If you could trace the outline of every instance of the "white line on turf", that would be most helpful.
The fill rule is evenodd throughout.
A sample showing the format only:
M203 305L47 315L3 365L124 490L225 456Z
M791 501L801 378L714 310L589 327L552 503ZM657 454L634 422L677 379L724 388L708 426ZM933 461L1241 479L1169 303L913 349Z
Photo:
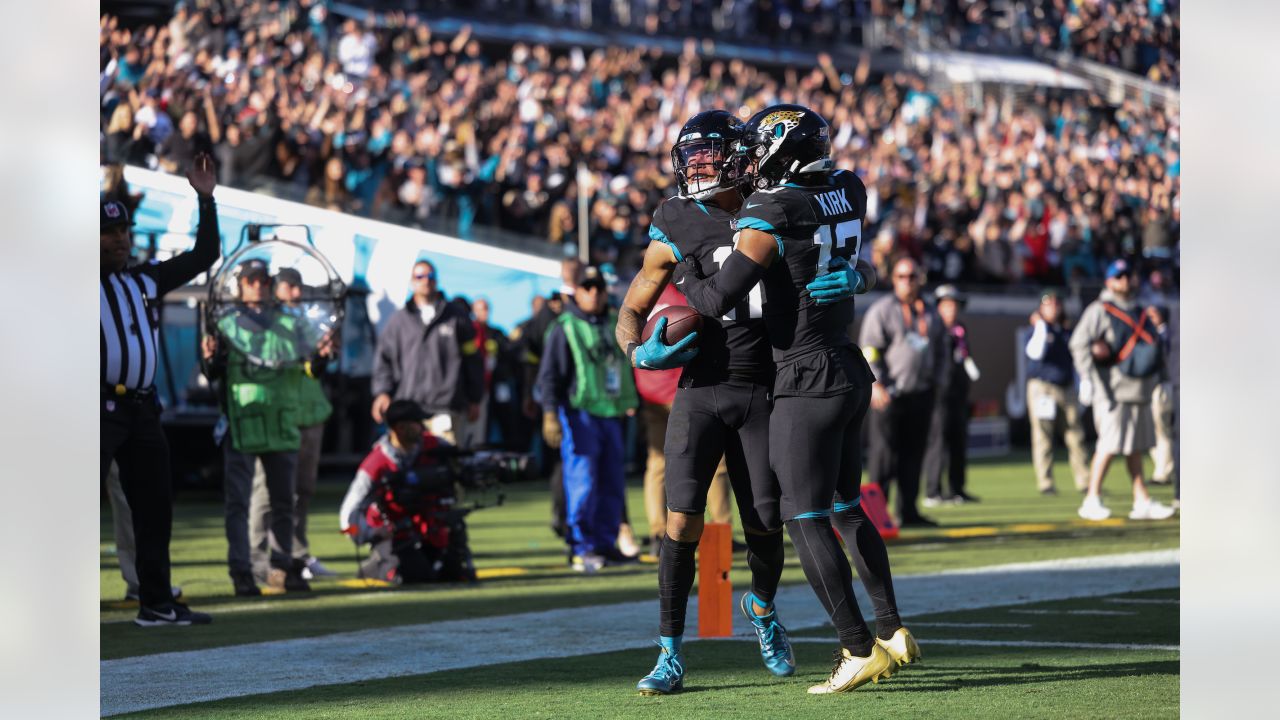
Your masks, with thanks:
M1000 629L1004 628L1015 629L1023 629L1032 627L1032 624L1018 623L978 623L956 622L911 622L911 628L924 627L943 628L986 629Z
M1031 615L1069 615L1092 616L1129 616L1139 614L1133 611L1093 610L1086 609L1068 610L1026 609L1011 609L1007 611L1012 614Z
M1181 646L1175 645L1071 642L1028 640L1016 641L1012 640L1008 641L948 638L944 639L931 638L920 641L921 646L927 649L929 645L948 645L998 647L1052 648L1138 651L1179 651ZM830 638L791 637L791 643L821 643L834 644L834 640Z
M103 716L236 697L473 667L651 647L658 614L656 599L599 606L572 608L359 631L192 651L172 652L100 662L101 711ZM903 617L935 613L1177 587L1179 583L1179 553L1176 549L1014 564L895 577L895 590ZM780 587L776 600L783 622L792 630L822 627L829 619L808 585ZM689 606L688 628L697 628L697 598ZM861 607L872 607L860 586L855 587ZM423 616L430 616L430 593L423 597ZM745 619L734 616L737 631L748 631ZM171 628L138 632L183 632Z
M1179 605L1180 601L1176 599L1133 598L1107 598L1102 602L1118 604L1138 604L1161 605Z

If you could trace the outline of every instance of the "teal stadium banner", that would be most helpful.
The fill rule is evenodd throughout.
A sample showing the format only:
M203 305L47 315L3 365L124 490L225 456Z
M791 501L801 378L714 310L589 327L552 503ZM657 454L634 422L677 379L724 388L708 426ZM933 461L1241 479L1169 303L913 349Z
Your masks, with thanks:
M216 191L223 259L233 253L241 242L247 224L306 225L316 249L331 262L348 287L368 289L365 307L372 326L379 331L393 312L409 298L412 264L422 257L436 265L442 290L450 296L487 297L491 306L491 323L507 332L530 315L533 296L546 295L560 286L558 262L552 259L322 209L265 195L220 186ZM163 258L193 247L197 216L196 197L185 178L129 166L125 175L131 191L144 193L134 222L136 242L144 246L151 235L157 238L157 256ZM190 383L197 366L194 302L170 304L165 311L164 342L178 395ZM344 355L362 366L371 360L370 337L344 337ZM156 380L168 407L184 404L182 397L170 398L167 377Z

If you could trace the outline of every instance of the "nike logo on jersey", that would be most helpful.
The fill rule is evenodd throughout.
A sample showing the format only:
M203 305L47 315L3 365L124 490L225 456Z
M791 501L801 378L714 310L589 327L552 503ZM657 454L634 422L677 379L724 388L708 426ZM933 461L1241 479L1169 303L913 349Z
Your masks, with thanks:
M755 204L747 203L744 209L750 209L761 206L763 204Z
M687 279L687 277L681 277L681 279L677 280L675 283L675 285L679 286L684 284Z
M831 216L847 213L852 213L853 210L843 190L837 190L819 194L814 196L822 208L824 214Z

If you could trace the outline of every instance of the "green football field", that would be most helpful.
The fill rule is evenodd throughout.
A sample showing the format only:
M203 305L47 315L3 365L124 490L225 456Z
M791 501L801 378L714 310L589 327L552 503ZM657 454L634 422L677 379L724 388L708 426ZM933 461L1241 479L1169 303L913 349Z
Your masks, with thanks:
M634 641L624 650L601 652L599 647L557 648L545 659L504 662L503 645L525 634L517 625L486 636L455 664L483 666L409 674L239 697L225 692L212 702L172 701L139 717L490 717L499 716L614 717L742 716L770 706L770 715L829 716L839 703L925 717L1175 716L1178 708L1178 593L1175 573L1166 586L1033 603L1018 595L991 598L980 608L912 614L908 622L924 648L926 663L905 669L885 683L835 697L808 697L803 691L829 671L834 632L810 626L793 632L800 671L791 679L775 680L762 669L752 641L739 639L689 642L687 690L677 697L641 698L632 689L657 654L643 645L656 633L656 617L634 623ZM511 614L561 610L594 616L656 598L656 566L648 564L611 568L594 577L580 577L567 569L562 543L548 530L549 503L544 485L510 486L506 504L471 516L472 546L484 578L478 585L372 589L355 583L355 555L349 542L336 531L336 510L345 485L323 484L310 519L312 550L343 577L313 583L314 593L246 599L233 598L226 570L221 507L216 497L183 496L176 509L172 576L194 608L215 614L210 627L138 629L129 622L136 611L118 602L124 591L113 553L109 513L104 511L101 532L101 655L104 661L145 663L149 655L216 648L213 653L289 646L271 641L323 641L334 634L451 621L499 620ZM1043 499L1035 490L1028 461L1018 458L972 464L970 486L982 503L928 510L943 526L906 532L889 547L900 589L943 571L1177 549L1178 519L1152 523L1127 521L1128 480L1113 469L1106 499L1117 515L1106 523L1085 523L1074 516L1079 499L1059 468L1061 496ZM790 554L782 582L808 594L798 563ZM629 486L629 508L643 533L641 493L637 480ZM736 557L732 578L739 592L749 581L743 556ZM104 668L104 709L116 691ZM1173 493L1162 486L1153 493L1167 503ZM184 663L209 653L173 655ZM422 653L431 653L431 637L421 638ZM333 666L360 661L335 655ZM1059 576L1045 571L1046 583Z

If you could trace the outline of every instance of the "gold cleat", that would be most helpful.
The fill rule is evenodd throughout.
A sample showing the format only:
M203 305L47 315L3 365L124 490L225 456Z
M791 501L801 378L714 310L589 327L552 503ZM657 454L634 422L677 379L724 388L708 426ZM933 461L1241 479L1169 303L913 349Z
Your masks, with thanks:
M888 641L877 638L876 643L888 653L898 667L922 660L922 654L915 639L905 627L900 627Z
M868 657L853 656L847 649L842 648L834 654L835 664L827 681L821 684L808 688L808 694L823 694L849 692L869 682L877 683L881 680L891 677L896 667L892 658L880 645L873 645L871 653Z

